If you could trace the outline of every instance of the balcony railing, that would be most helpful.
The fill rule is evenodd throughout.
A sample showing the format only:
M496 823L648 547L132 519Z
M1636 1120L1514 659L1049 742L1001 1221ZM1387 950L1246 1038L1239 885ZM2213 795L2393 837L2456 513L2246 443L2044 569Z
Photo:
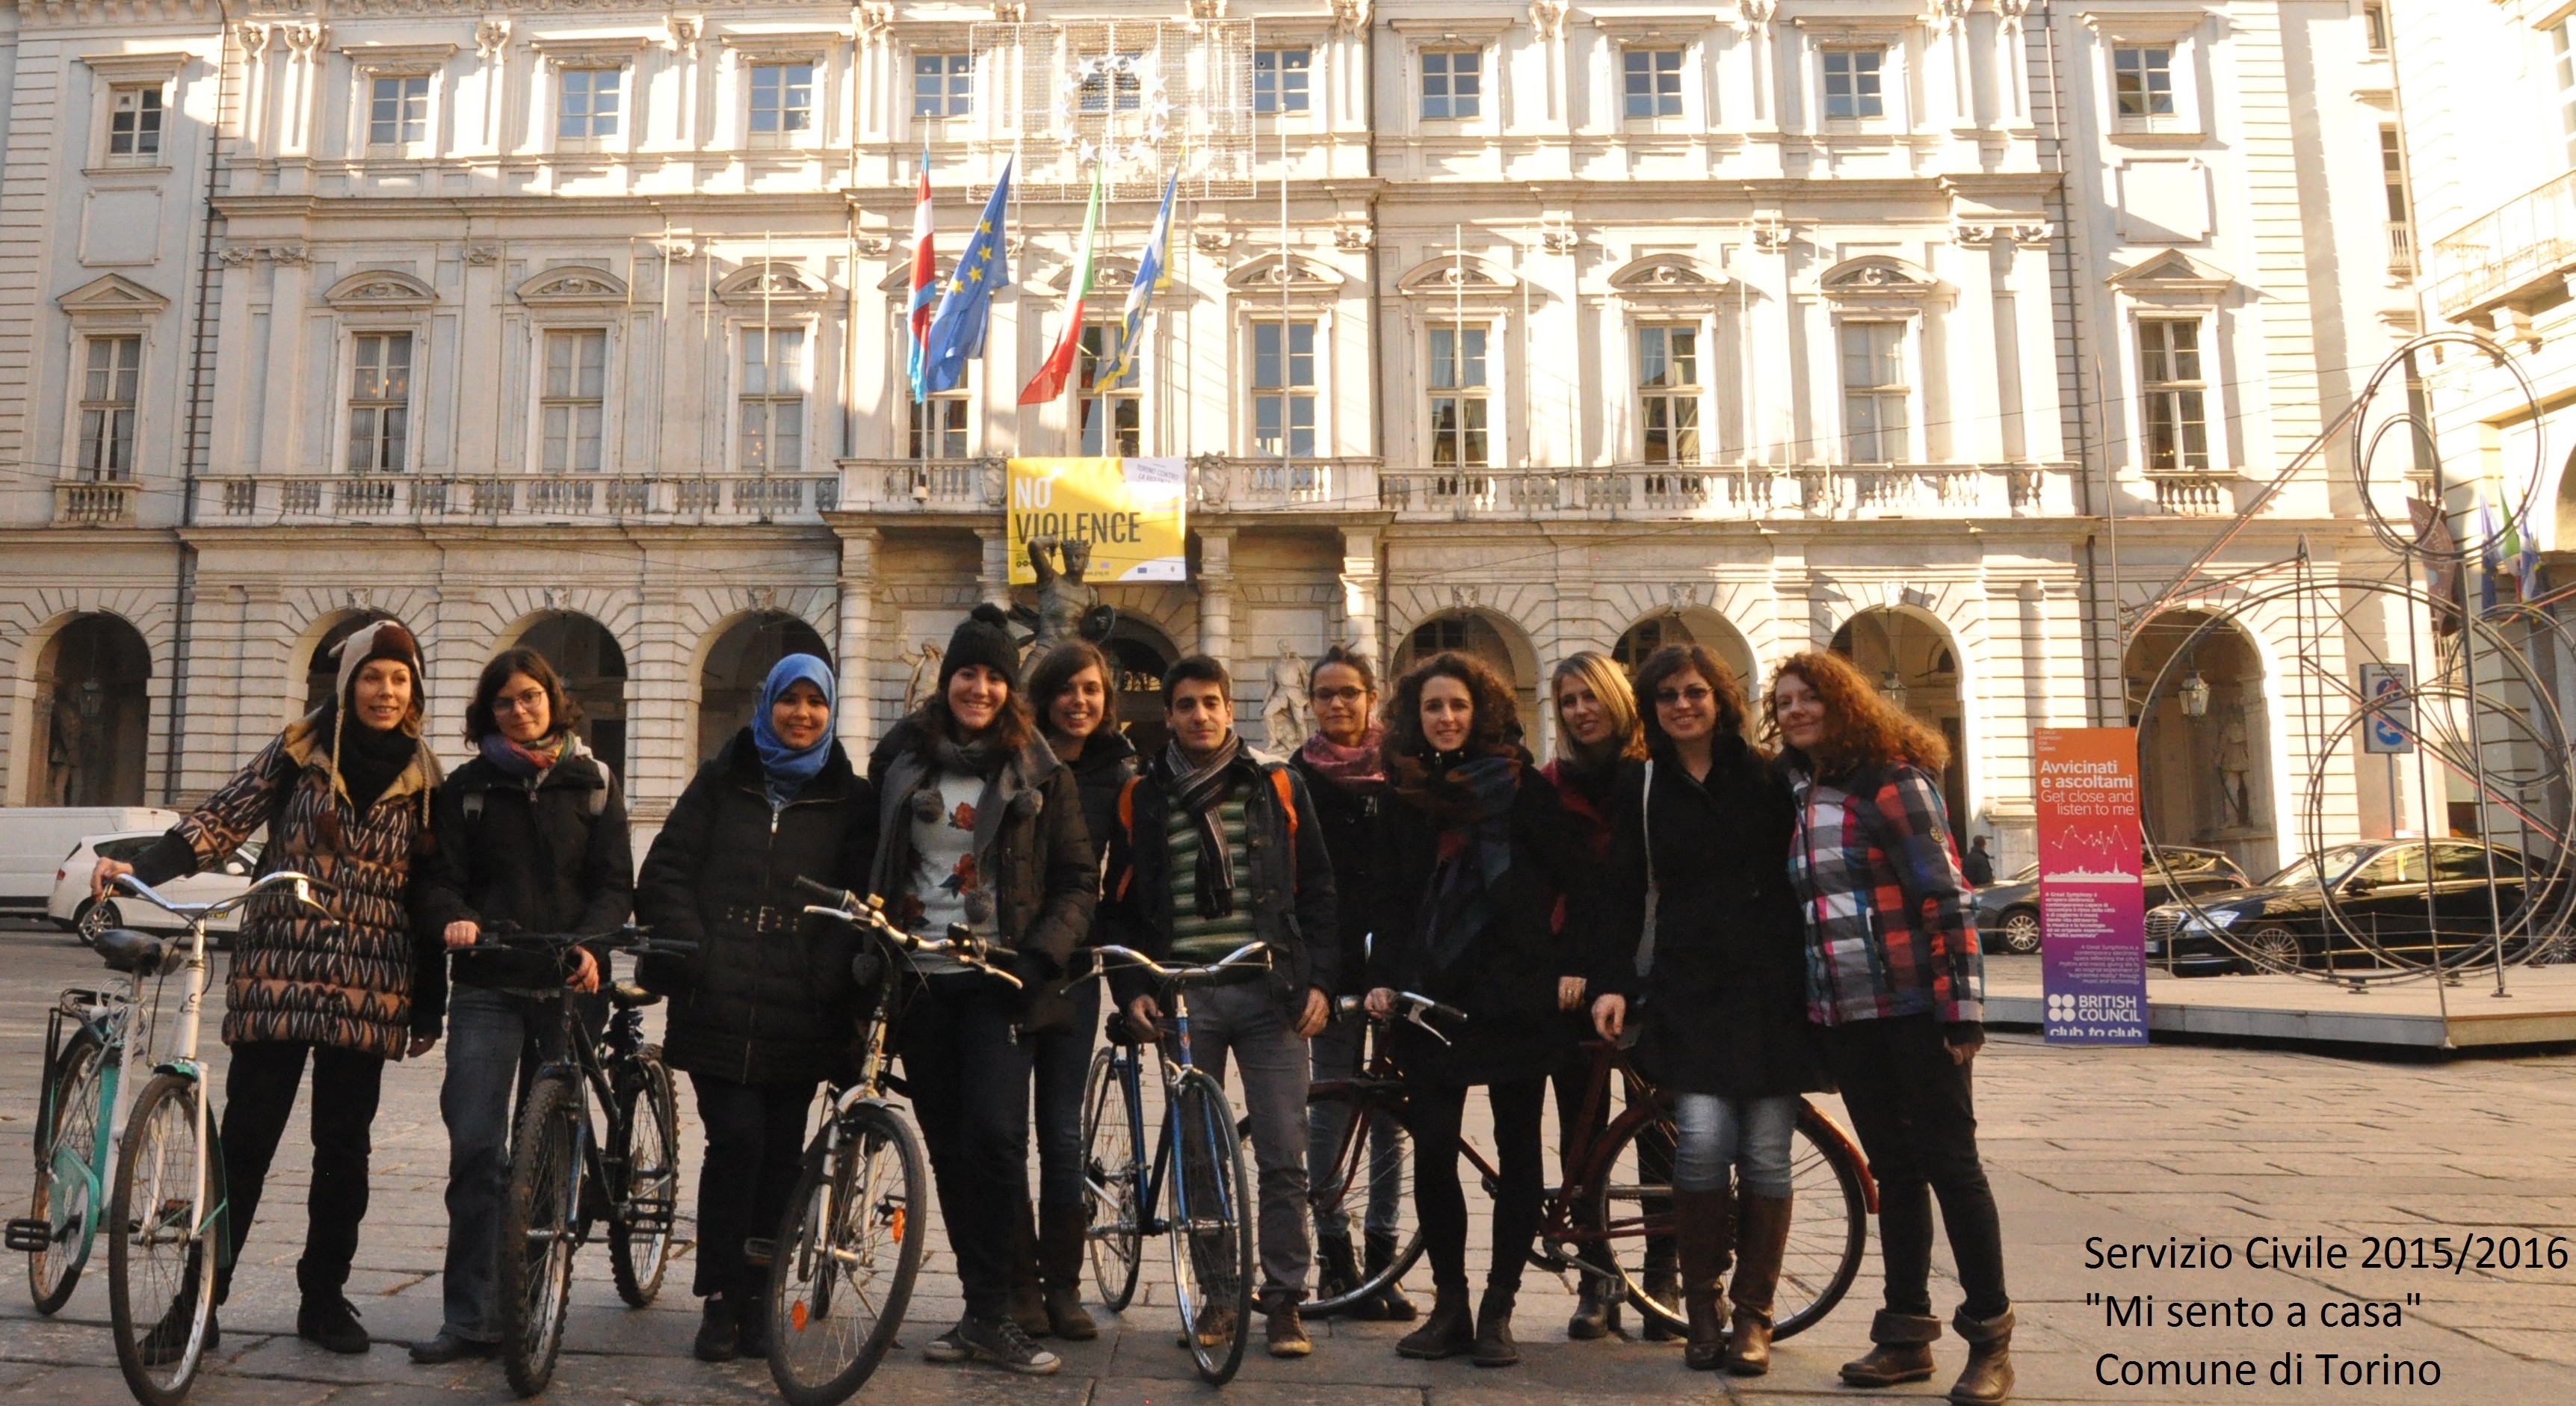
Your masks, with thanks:
M1711 466L1625 465L1573 471L1533 469L1403 469L1383 472L1380 500L1400 520L1701 518L1709 520L1967 518L2072 513L2072 466L1924 464L1877 466Z
M2158 511L2171 516L2225 516L2237 511L2229 485L2240 480L2236 474L2228 473L2189 472L2148 473Z
M53 520L57 525L72 526L120 525L132 522L138 485L129 481L68 481L55 484L55 507Z
M476 521L549 522L819 522L818 514L839 506L840 483L837 474L615 476L217 475L199 479L199 522L209 526L385 521L472 523Z
M2388 249L2388 268L2392 276L2413 277L2418 271L2417 256L2413 226L2410 222L2390 221L2385 226Z
M2557 280L2576 269L2576 172L2567 173L2501 206L2430 247L2429 259L2435 302L2445 317L2457 320L2484 307L2506 300L2537 283Z
M1193 513L1376 511L1379 505L1378 467L1373 459L1278 459L1199 455L1189 461L1190 508ZM853 511L876 513L982 513L1002 510L1007 462L998 455L966 460L842 459L843 506Z

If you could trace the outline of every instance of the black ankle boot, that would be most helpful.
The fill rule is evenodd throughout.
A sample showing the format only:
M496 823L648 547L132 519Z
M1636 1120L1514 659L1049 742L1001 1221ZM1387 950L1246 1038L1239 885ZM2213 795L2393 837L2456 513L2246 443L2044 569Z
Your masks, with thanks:
M711 1294L702 1301L702 1324L694 1341L693 1350L697 1360L709 1362L731 1361L739 1356L740 1327L736 1307L725 1294Z
M1521 1360L1511 1330L1511 1321L1517 1291L1489 1285L1483 1296L1477 1316L1473 1358L1474 1365L1481 1368L1497 1368L1515 1365Z
M1398 1342L1398 1355L1417 1360L1440 1360L1473 1351L1477 1347L1476 1326L1468 1312L1465 1290L1439 1289L1436 1294L1433 1308L1420 1327Z
M1416 1319L1420 1312L1416 1304L1401 1290L1400 1281L1390 1279L1382 1288L1354 1310L1353 1316L1366 1321L1410 1322ZM1365 1234L1365 1276L1374 1277L1394 1263L1397 1248L1395 1238L1389 1234L1370 1232Z

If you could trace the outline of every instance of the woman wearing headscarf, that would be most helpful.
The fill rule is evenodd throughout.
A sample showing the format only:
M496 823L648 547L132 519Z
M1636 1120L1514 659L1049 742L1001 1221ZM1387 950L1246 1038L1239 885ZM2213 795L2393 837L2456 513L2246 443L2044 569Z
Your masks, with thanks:
M992 946L1019 986L935 954L913 959L923 982L907 1007L899 1039L906 1077L927 1147L966 1305L960 1322L924 1348L933 1362L983 1360L1026 1375L1054 1373L1061 1361L1036 1344L1007 1311L1015 1233L1029 1202L1027 1163L1032 1067L1027 1030L1032 996L1065 972L1075 948L1090 933L1101 873L1085 824L1079 783L1042 740L1020 684L1018 648L999 608L984 604L958 626L942 659L937 689L880 746L871 767L878 783L878 843L866 883L906 930L938 937L959 923Z
M698 1187L698 1242L694 1292L705 1300L695 1354L707 1362L766 1355L765 1274L745 1261L744 1240L775 1234L799 1165L808 1108L819 1082L847 1073L863 995L850 967L859 939L846 926L804 916L799 876L844 889L863 886L878 824L874 795L832 736L836 686L828 664L798 653L778 660L763 683L751 720L689 783L657 836L637 884L637 917L661 939L695 943L694 953L648 957L639 964L638 983L671 997L663 1051L669 1065L689 1073L707 1145Z
M337 1353L365 1353L371 1340L343 1292L369 1202L368 1163L384 1062L427 1052L437 1035L411 1001L420 955L405 902L414 871L429 845L429 801L441 773L422 739L421 662L416 641L402 625L386 619L364 625L341 642L333 698L294 724L131 865L103 858L93 873L95 892L129 871L154 886L220 865L264 825L270 834L258 873L301 872L317 880L318 914L283 896L263 897L247 909L231 955L222 1038L231 1051L221 1132L234 1252L217 1276L216 1302L224 1302L309 1059L313 1070L311 1180L306 1247L297 1267L297 1335ZM142 1347L155 1365L183 1352L195 1305L185 1292ZM210 1316L207 1348L220 1336Z

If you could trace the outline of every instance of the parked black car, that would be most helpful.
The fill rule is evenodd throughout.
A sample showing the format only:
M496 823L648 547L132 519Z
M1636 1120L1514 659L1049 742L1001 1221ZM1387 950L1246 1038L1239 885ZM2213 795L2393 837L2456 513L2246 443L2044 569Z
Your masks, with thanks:
M2510 960L2523 942L2514 932L2534 887L2524 856L2510 848L2455 838L2381 840L2341 845L2293 862L2257 886L2198 896L2199 915L2177 902L2149 910L2146 923L2146 955L2182 976L2309 967L2335 968L2381 966L2380 950L2425 962L2468 957L2492 943L2497 912L2505 925ZM2344 921L2339 926L2326 913L2325 893L2331 890ZM2241 955L2217 935L2221 928L2252 956ZM2490 855L2496 884L2492 906L2488 888ZM2552 886L2537 895L2545 902L2555 897Z
M2163 865L2157 863L2158 850L2142 849L2141 869L2145 907L2151 910L2183 894L2197 895L2241 888L2250 880L2227 855L2215 850L2169 845L2161 849ZM2032 864L2005 882L1974 891L1976 921L1989 951L2029 954L2041 951L2037 866Z

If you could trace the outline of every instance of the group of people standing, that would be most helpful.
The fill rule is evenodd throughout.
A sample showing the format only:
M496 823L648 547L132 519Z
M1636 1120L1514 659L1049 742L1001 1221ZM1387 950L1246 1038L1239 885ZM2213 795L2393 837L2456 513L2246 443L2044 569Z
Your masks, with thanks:
M445 778L422 739L419 648L399 624L371 624L341 646L338 689L132 866L149 883L217 865L266 824L262 871L295 868L322 880L329 919L262 902L246 915L227 980L225 1154L238 1250L309 1056L315 1145L298 1333L338 1352L370 1345L344 1290L367 1200L368 1139L384 1063L450 1040L440 1106L452 1140L443 1327L411 1352L427 1363L489 1354L498 1335L494 1281L512 1091L563 1028L548 1000L595 1001L605 961L577 947L560 962L482 945L488 927L600 933L632 916L695 950L639 962L637 984L669 998L664 1057L689 1075L707 1146L697 1190L698 1357L766 1354L763 1278L744 1248L779 1224L818 1087L851 1071L877 982L908 983L895 1043L929 1154L966 1311L924 1354L1043 1374L1061 1365L1036 1339L1097 1336L1078 1293L1089 1224L1079 1105L1103 1012L1088 947L1114 944L1183 964L1266 943L1266 967L1192 996L1194 1060L1218 1077L1237 1069L1258 1175L1259 1306L1274 1357L1312 1352L1299 1312L1316 1277L1338 1297L1396 1255L1398 1128L1368 1129L1372 1192L1358 1229L1309 1210L1307 1166L1349 1132L1308 1111L1308 1085L1359 1069L1369 1026L1331 1016L1346 995L1383 1020L1412 991L1466 1013L1445 1038L1403 1021L1380 1026L1406 1082L1415 1207L1434 1282L1427 1311L1391 1285L1348 1310L1361 1319L1416 1322L1397 1352L1507 1367L1523 1264L1541 1221L1546 1090L1556 1081L1562 1147L1580 1143L1586 1039L1618 1040L1673 1102L1670 1265L1692 1368L1767 1371L1773 1297L1791 1217L1790 1143L1802 1094L1837 1087L1879 1180L1887 1298L1844 1382L1887 1386L1932 1374L1931 1203L1937 1197L1967 1297L1952 1322L1971 1350L1954 1402L2002 1402L2013 1383L1999 1225L1975 1143L1971 1062L1982 1043L1979 950L1937 783L1944 745L1828 652L1783 660L1758 707L1707 649L1667 646L1629 678L1601 655L1575 654L1550 679L1560 756L1542 768L1527 751L1512 689L1474 657L1444 652L1382 689L1366 654L1329 649L1308 675L1317 731L1282 760L1253 751L1234 728L1231 676L1217 659L1185 657L1161 681L1170 741L1141 758L1116 724L1117 671L1094 645L1067 640L1024 662L1002 614L986 605L957 627L930 695L877 745L863 775L834 738L835 676L810 655L778 661L746 726L690 781L635 874L619 778L580 744L578 708L543 657L512 649L486 667L465 717L475 759ZM846 927L804 914L798 877L874 895L911 931L972 930L1019 984L933 955L887 973ZM1500 1158L1486 1282L1471 1306L1458 1146L1471 1090L1485 1088ZM1110 971L1112 1038L1158 1039L1167 1019L1152 981L1129 966ZM1590 1273L1568 1337L1601 1338L1617 1328L1618 1296ZM1221 1308L1190 1327L1213 1343L1236 1330Z

